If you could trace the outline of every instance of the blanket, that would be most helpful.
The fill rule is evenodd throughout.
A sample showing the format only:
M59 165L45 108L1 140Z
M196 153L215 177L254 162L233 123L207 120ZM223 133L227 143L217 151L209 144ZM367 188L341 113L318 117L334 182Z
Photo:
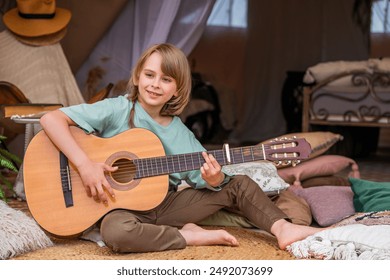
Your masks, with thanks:
M36 222L21 211L16 210L8 206L4 201L0 200L0 213L1 217L0 222L0 259L7 259L28 252L54 245L49 238L41 229Z
M308 258L332 260L390 260L390 211L384 211L380 212L359 213L344 220L330 228L312 235L301 241L296 242L287 247L288 251L297 258Z

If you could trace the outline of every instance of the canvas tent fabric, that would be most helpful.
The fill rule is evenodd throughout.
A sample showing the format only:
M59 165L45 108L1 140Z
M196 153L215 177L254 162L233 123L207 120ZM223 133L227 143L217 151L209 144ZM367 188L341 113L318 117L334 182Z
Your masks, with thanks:
M76 105L85 102L76 82L75 78L70 68L61 46L59 43L47 46L43 46L37 47L26 45L18 41L7 29L0 33L0 80L9 82L14 84L21 90L31 103L58 103L64 106Z

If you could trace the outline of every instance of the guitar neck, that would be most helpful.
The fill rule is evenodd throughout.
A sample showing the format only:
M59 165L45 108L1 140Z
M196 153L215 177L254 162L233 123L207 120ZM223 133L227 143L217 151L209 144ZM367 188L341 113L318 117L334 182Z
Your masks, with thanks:
M176 155L138 159L133 160L133 162L137 167L135 178L141 178L162 175L181 172L199 169L205 162L201 152L194 152L196 153L191 153ZM226 149L207 151L208 154L212 154L221 166L232 164L236 164L261 160L265 160L262 146L251 146L247 147L235 148L224 150Z

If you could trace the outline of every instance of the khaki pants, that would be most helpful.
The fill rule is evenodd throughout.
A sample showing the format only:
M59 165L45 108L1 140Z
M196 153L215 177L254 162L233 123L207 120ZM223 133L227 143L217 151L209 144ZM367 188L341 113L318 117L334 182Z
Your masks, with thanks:
M312 222L312 215L310 207L304 199L298 196L292 192L288 190L284 190L277 196L275 198L271 198L275 205L280 209L288 216L292 223L302 225L309 226Z
M175 249L181 249L186 247L186 242L177 228L191 222L195 223L204 219L222 208L233 209L240 212L257 227L270 232L270 228L277 220L288 219L287 215L275 205L264 193L255 182L246 176L237 175L219 191L215 192L207 189L197 190L190 188L177 192L169 192L163 202L153 210L143 211L116 210L109 213L104 217L101 223L101 234L106 245L116 252L148 252Z

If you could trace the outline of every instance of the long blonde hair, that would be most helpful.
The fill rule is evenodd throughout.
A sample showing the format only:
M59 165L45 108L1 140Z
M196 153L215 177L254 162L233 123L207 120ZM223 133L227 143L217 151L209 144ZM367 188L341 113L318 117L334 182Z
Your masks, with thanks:
M177 87L177 96L173 96L163 107L160 112L160 115L167 115L172 116L180 114L188 103L190 99L191 89L191 73L189 64L186 56L180 49L170 44L165 43L161 44L157 44L152 46L143 52L132 72L128 85L128 89L130 93L129 98L133 103L137 101L139 94L138 86L133 83L139 80L140 74L146 61L154 52L158 52L162 57L162 62L161 69L164 74L171 77L176 81Z

